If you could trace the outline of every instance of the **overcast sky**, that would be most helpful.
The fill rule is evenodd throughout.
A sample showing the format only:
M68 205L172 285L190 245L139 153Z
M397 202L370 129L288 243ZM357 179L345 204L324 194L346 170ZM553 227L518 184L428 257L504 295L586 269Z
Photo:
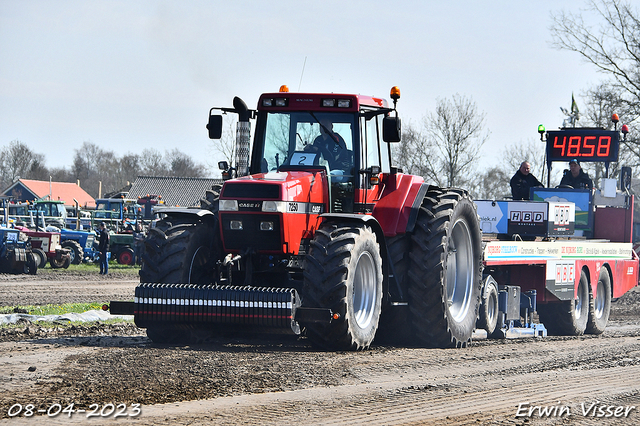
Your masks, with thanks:
M210 107L232 105L233 96L240 96L253 109L261 92L276 91L284 83L293 91L357 93L388 98L389 89L396 84L403 93L397 106L404 123L418 124L440 98L450 98L457 93L472 99L486 115L486 127L491 133L481 164L483 168L497 161L503 146L537 139L537 125L543 123L549 130L561 126L564 117L559 107L570 107L572 92L580 103L579 95L604 78L575 54L550 47L551 13L584 7L584 2L572 0L535 1L307 1L303 0L267 1L129 1L0 0L0 147L18 139L36 152L45 154L48 167L70 167L74 153L87 140L119 155L155 148L163 152L176 148L210 167L209 174L217 173L213 166L218 161L205 127Z

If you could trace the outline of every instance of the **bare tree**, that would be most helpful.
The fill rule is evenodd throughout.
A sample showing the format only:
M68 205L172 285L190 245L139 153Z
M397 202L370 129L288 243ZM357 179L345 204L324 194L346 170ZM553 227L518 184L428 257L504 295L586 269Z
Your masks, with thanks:
M176 149L171 150L165 154L167 164L170 166L169 173L171 176L192 177L201 177L205 176L205 167L201 164L197 163L189 156Z
M40 173L44 163L44 155L33 152L27 145L20 141L14 140L0 151L0 175L2 179L2 188L6 187L10 185L19 178L34 178L30 174Z
M480 174L473 184L469 189L474 199L489 199L493 200L506 198L511 196L510 184L509 184L511 176L501 168L496 166Z
M144 149L140 157L140 174L147 176L164 176L168 175L168 168L164 160L162 153L155 149L151 148L149 149Z
M482 147L488 138L489 133L484 131L484 113L478 112L476 104L471 99L455 94L451 100L445 99L438 100L435 112L427 114L422 123L422 128L416 128L406 124L402 134L402 142L394 150L393 155L394 163L402 167L405 172L423 176L426 180L442 187L460 186L467 187L474 184L475 178L469 178L475 171L477 161L480 157Z
M631 114L636 118L640 115L640 23L638 11L622 0L589 0L586 13L590 13L602 20L598 28L594 29L586 23L582 14L575 14L563 11L552 17L554 23L550 29L553 37L553 46L560 49L567 50L580 54L584 59L610 78L608 83L612 89L618 92L620 100Z
M480 157L482 147L488 138L489 133L484 131L484 122L485 114L478 112L476 104L471 99L455 94L451 100L443 99L438 100L435 112L428 115L425 122L425 126L431 147L435 148L428 157L429 165L429 177L440 186L459 186L463 187L471 181L469 177L475 169L475 164Z
M429 166L430 150L428 145L428 141L422 131L415 127L410 123L403 125L402 134L402 142L398 144L393 144L392 149L393 163L402 168L405 173L422 176L425 177L429 175Z

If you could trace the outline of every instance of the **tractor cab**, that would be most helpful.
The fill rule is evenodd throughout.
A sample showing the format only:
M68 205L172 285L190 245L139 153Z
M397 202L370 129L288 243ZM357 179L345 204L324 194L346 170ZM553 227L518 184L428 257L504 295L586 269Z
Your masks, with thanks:
M284 85L279 92L263 94L259 100L257 110L240 111L247 106L237 98L234 102L235 109L221 109L225 112L237 112L240 118L239 129L242 124L246 132L239 131L236 168L229 168L225 162L220 163L224 177L251 175L252 179L276 180L285 178L285 173L300 171L320 174L327 185L323 213L358 213L371 212L374 187L380 173L388 174L392 172L390 142L398 142L400 138L400 118L389 114L395 111L395 103L400 95L399 89L393 87L391 96L394 101L394 108L389 108L386 99L358 95L290 93ZM210 137L216 138L221 134L222 120L220 115L210 115L209 127ZM256 127L252 153L249 161L248 118L256 118ZM243 123L243 115L248 122Z

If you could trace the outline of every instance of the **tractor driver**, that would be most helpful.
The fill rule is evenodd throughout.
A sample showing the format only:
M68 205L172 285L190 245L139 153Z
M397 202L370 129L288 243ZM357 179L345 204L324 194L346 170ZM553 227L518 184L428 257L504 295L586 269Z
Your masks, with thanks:
M565 170L563 178L561 180L560 185L568 185L576 189L593 189L593 183L588 174L583 171L579 162L577 159L572 159L569 163L569 170Z
M307 145L304 150L308 152L316 152L322 155L328 163L329 168L333 176L351 174L352 162L352 153L348 150L344 139L337 133L333 131L333 124L327 120L320 120L320 134L311 145ZM335 182L339 182L341 178L336 178Z

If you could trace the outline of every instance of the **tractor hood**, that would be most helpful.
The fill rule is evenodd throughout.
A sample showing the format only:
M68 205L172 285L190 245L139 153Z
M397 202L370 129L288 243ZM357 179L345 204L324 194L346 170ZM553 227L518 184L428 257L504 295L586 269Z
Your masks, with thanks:
M223 187L219 202L220 229L224 248L226 252L236 252L248 248L254 249L258 252L276 253L294 255L300 254L304 241L309 239L317 227L319 215L328 211L328 191L326 169L316 170L272 172L247 176L227 181Z
M314 213L326 212L328 196L326 173L323 169L322 171L289 171L262 173L243 177L227 181L224 186L220 197L221 203L221 211L226 210L227 203L221 200L238 200L238 210L263 210L263 208L271 209L272 203L263 203L267 201L278 201L296 203L313 203L316 207ZM253 200L253 203L240 202L242 200ZM281 210L278 204L278 211L285 212L291 209ZM298 211L305 211L305 208Z

